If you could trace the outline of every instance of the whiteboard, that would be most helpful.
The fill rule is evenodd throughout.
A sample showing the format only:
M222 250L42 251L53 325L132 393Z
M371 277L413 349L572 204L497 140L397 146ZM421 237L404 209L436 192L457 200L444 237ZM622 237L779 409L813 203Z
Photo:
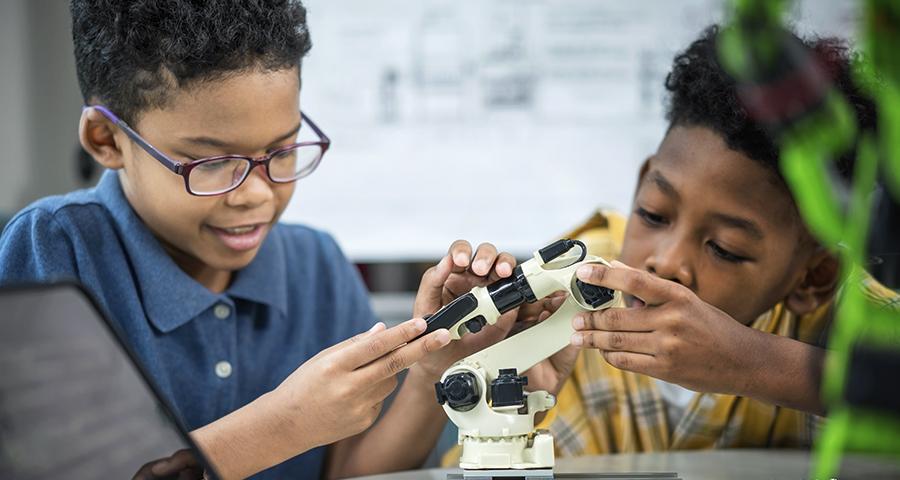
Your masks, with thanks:
M723 0L305 0L314 48L303 62L301 107L332 138L333 145L314 174L300 181L282 220L309 224L333 233L350 258L356 262L433 260L444 253L452 240L489 241L521 258L587 218L600 205L628 212L639 164L655 150L665 130L663 81L676 52L685 48L707 24L722 20L726 10ZM809 1L793 5L791 15L800 30L851 36L858 11L855 2L843 0Z

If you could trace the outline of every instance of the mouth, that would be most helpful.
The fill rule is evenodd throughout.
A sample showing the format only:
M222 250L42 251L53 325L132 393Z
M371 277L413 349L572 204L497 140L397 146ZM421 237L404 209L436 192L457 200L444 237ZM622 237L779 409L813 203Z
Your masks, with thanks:
M208 227L227 248L237 251L247 251L257 248L262 242L268 227L268 223L255 223L229 227L217 227L209 225Z

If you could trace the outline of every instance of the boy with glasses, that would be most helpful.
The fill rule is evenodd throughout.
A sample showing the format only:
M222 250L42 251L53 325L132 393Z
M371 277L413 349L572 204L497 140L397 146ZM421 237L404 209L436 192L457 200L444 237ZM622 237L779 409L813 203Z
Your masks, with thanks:
M301 57L310 49L304 7L297 1L257 2L230 0L207 2L136 0L72 0L71 8L78 79L85 101L78 132L82 147L107 170L96 188L43 199L21 211L9 224L0 239L0 284L76 279L87 287L114 320L195 439L225 478L239 478L262 472L258 478L308 478L344 476L416 467L423 461L444 425L444 416L434 401L432 384L452 362L506 335L512 318L472 339L450 345L446 329L413 341L426 326L421 317L389 329L376 322L360 277L329 235L311 228L277 223L299 179L313 173L329 147L329 138L299 107ZM419 316L435 311L455 293L512 273L515 259L484 244L473 254L467 242L456 242L447 256L424 276L413 314ZM392 406L372 429L383 401L397 386L397 373L409 367L409 373ZM152 467L156 475L167 475L183 466L175 458Z

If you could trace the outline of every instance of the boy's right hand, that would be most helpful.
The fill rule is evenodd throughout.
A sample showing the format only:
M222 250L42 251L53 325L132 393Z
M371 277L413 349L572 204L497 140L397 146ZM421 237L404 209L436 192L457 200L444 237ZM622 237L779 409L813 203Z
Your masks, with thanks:
M300 366L273 392L278 402L286 406L287 421L291 422L303 436L305 443L313 443L309 448L331 443L358 434L371 426L378 417L384 400L398 385L397 374L414 364L428 353L441 349L450 342L449 332L444 328L414 341L415 337L426 329L426 321L417 318L388 329L380 322L370 330L324 350Z

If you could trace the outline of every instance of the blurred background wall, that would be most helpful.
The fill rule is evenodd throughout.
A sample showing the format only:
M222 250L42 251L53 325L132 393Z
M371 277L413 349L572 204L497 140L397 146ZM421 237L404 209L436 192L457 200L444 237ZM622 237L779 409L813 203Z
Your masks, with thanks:
M389 321L408 318L412 295L421 274L456 238L491 242L521 258L572 227L601 205L627 211L638 165L655 149L665 129L663 80L676 51L681 50L709 23L724 20L728 3L724 0L489 0L305 0L314 48L304 62L302 106L332 138L334 144L316 174L301 182L283 220L308 223L332 233L363 272L377 308ZM93 184L92 161L82 155L76 138L81 102L74 67L67 0L3 0L0 11L0 221L37 198ZM790 15L799 31L852 37L858 9L854 0L807 0L794 2Z
M77 140L77 123L82 102L75 75L68 2L61 0L11 0L0 2L0 146L0 212L8 214L43 196L69 191L86 183L79 179L76 154L79 150Z

